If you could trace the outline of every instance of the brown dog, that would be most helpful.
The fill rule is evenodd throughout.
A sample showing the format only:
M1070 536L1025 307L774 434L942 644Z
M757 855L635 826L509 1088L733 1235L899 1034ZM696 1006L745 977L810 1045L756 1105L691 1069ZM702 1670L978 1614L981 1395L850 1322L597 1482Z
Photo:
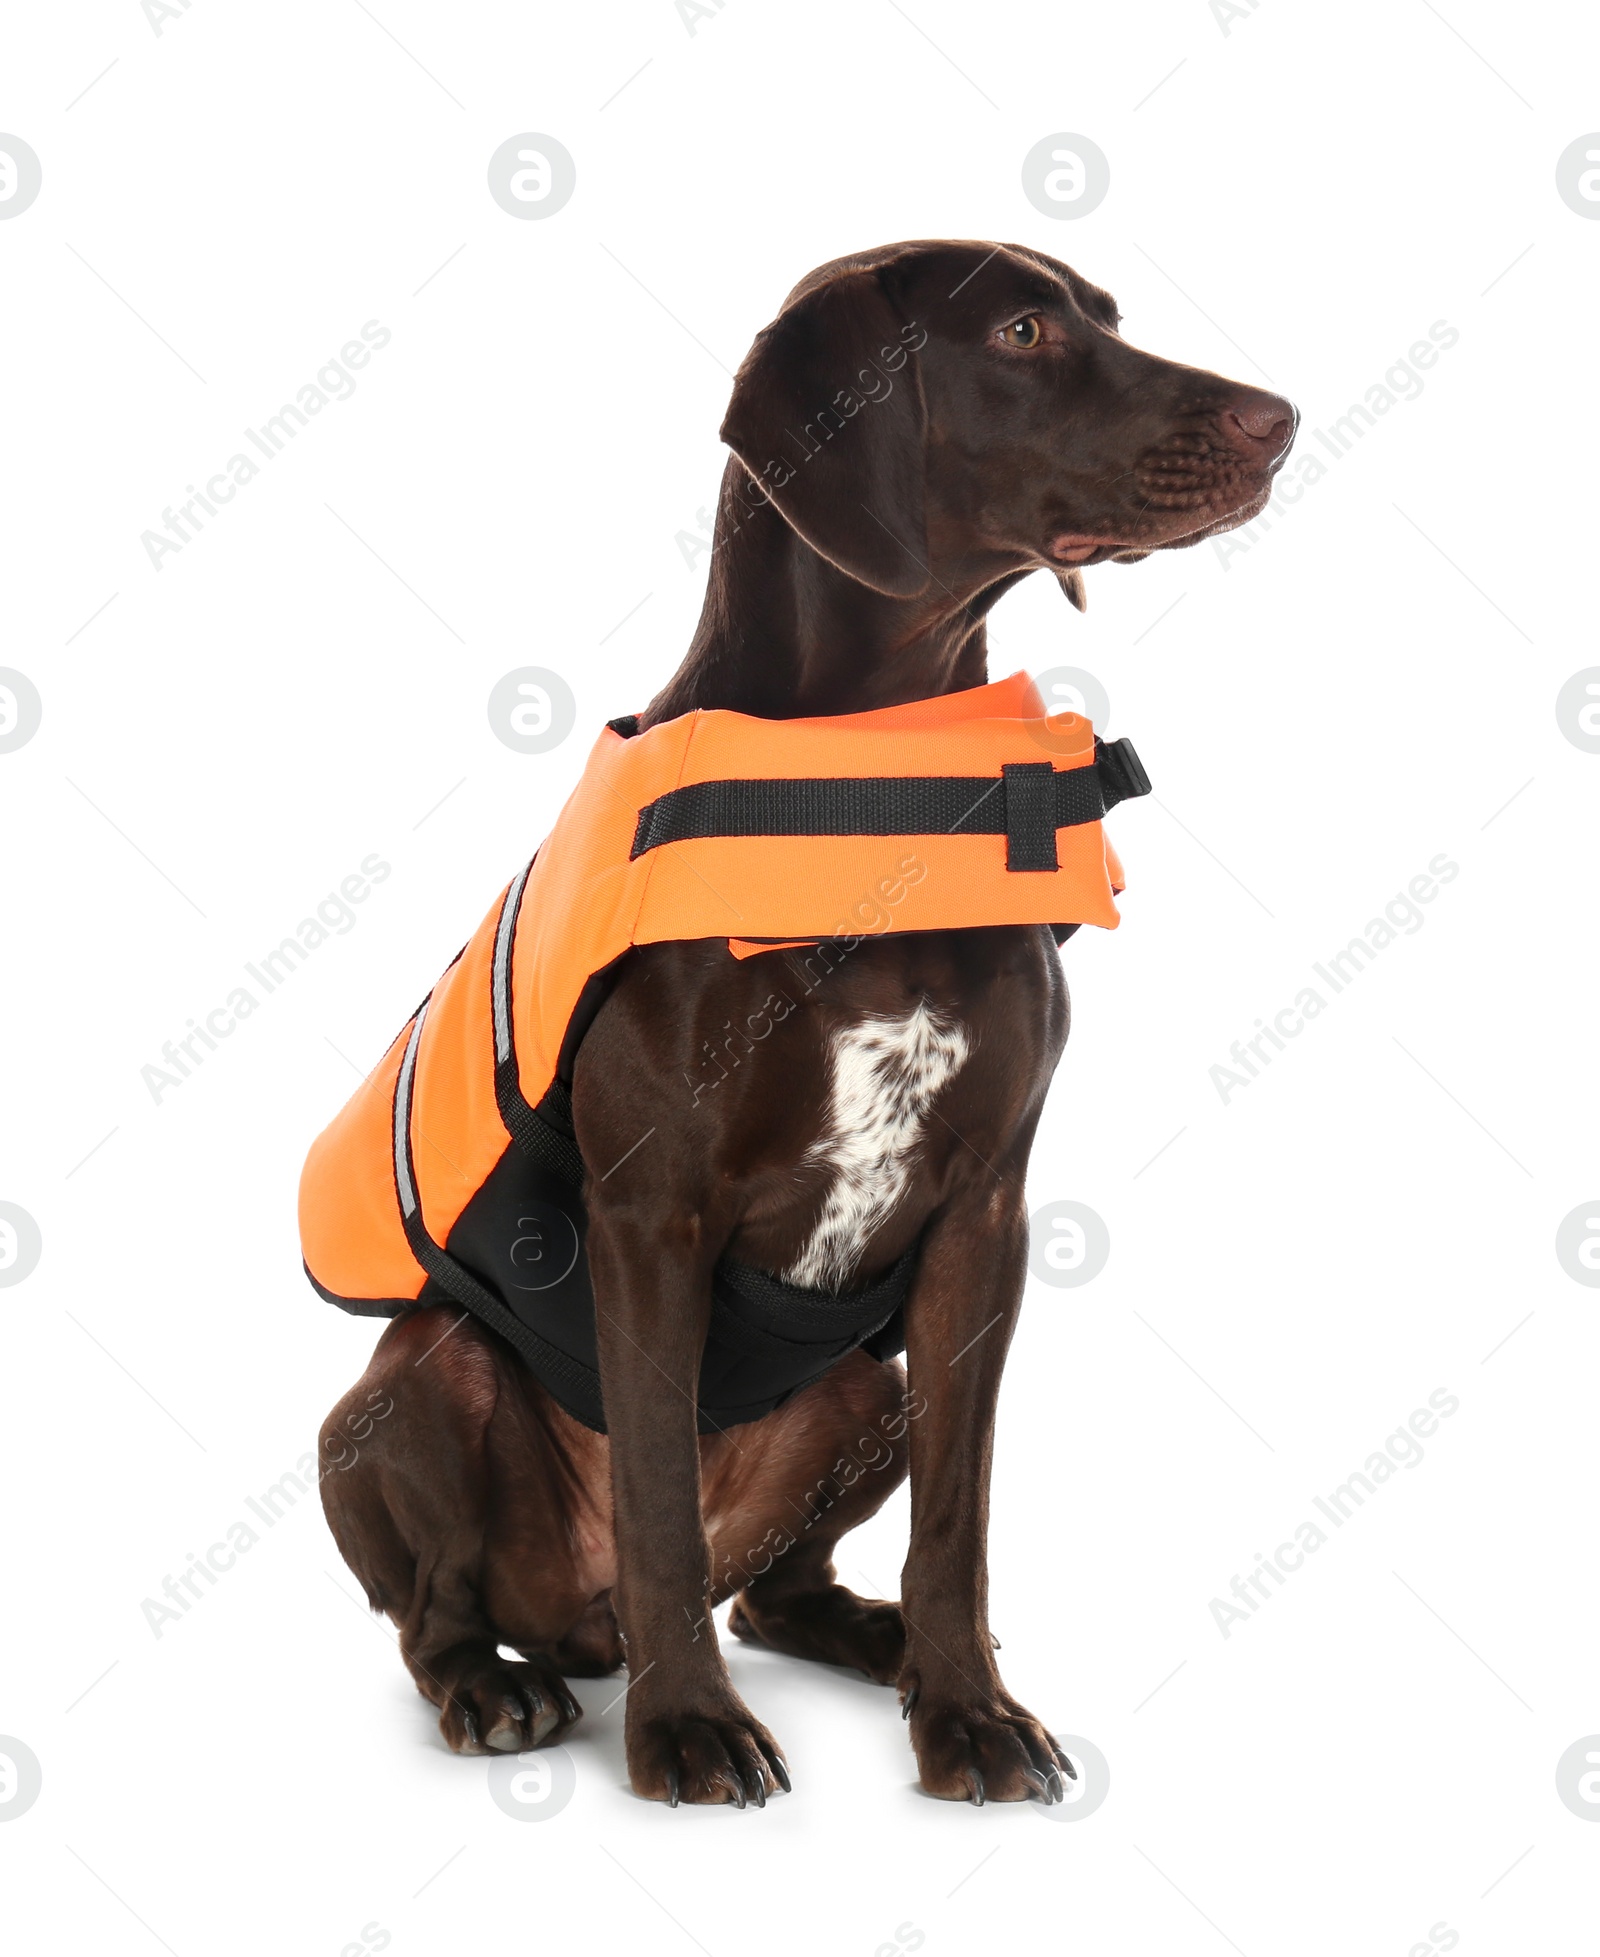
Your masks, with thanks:
M734 1634L783 1653L856 1668L899 1691L925 1789L948 1799L1058 1799L1067 1762L1048 1731L1003 1688L987 1623L986 1519L996 1393L1026 1271L1025 1165L1044 1096L1068 1030L1068 997L1048 930L1012 927L874 938L813 984L777 1035L737 1055L716 1095L684 1094L725 1025L756 1023L784 950L737 962L719 941L653 945L625 958L578 1049L570 1080L576 1136L586 1162L619 1165L585 1187L606 1435L571 1419L485 1326L433 1305L399 1317L323 1432L330 1452L377 1394L393 1402L352 1466L322 1482L330 1528L373 1604L397 1623L404 1659L455 1750L520 1749L557 1739L580 1713L562 1678L629 1668L625 1746L633 1789L651 1798L744 1805L789 1782L776 1742L735 1693L705 1614L731 1596ZM987 610L1020 577L1049 567L1081 606L1080 566L1190 544L1255 516L1291 443L1296 413L1285 400L1129 347L1112 299L1064 265L1018 246L917 241L833 261L800 284L742 364L722 432L728 445L709 589L689 654L641 724L713 707L769 718L856 713L984 684ZM725 1253L768 1273L824 1269L843 1289L868 1283L921 1244L905 1316L909 1373L857 1350L762 1420L698 1438L694 1393L711 1310L711 1269ZM913 1512L901 1603L863 1600L834 1581L837 1539L876 1510L909 1468ZM847 1104L868 1164L839 1147ZM863 1059L865 1026L892 1031ZM855 407L815 425L846 389Z

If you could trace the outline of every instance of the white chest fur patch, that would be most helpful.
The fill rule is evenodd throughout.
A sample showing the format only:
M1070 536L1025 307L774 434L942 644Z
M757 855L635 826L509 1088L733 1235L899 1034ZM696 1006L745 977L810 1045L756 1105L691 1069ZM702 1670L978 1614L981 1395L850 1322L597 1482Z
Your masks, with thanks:
M871 1017L835 1034L829 1055L830 1099L824 1130L805 1158L808 1166L824 1166L831 1174L818 1223L797 1260L782 1274L791 1284L839 1289L852 1273L871 1237L898 1205L909 1177L911 1156L934 1098L964 1063L971 1049L966 1032L923 1002L903 1017Z

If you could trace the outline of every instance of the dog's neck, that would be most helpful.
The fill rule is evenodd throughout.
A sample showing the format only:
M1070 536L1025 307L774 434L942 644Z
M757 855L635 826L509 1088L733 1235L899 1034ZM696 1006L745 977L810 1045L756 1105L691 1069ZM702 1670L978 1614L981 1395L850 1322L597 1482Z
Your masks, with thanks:
M743 482L739 463L731 461L720 498L705 601L691 646L677 671L640 720L647 727L696 709L723 709L773 719L839 715L882 708L982 685L987 677L986 612L1023 571L931 560L928 588L915 598L895 598L870 589L829 563L800 538L769 503L750 509L732 491Z

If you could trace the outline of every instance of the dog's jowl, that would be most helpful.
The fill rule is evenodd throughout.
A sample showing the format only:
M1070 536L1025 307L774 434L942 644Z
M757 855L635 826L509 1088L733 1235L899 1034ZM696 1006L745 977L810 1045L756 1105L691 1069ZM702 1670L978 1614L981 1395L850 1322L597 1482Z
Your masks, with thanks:
M1287 401L1131 347L1111 298L1062 264L1020 247L923 240L837 259L801 282L741 365L721 433L729 448L703 617L681 664L649 708L609 722L550 838L510 839L524 863L361 1092L314 1145L301 1188L306 1268L333 1303L393 1320L326 1433L381 1391L393 1410L322 1491L334 1535L457 1751L520 1750L558 1739L581 1714L566 1680L628 1668L625 1749L634 1790L669 1802L760 1804L790 1781L780 1745L736 1694L706 1613L731 1598L730 1630L773 1651L855 1668L898 1691L925 1789L949 1799L1058 1800L1071 1763L1001 1681L987 1619L986 1523L996 1395L1026 1273L1025 1171L1035 1126L1069 1023L1059 947L1079 925L1114 926L1121 872L1102 818L1150 786L1128 741L1102 742L1079 716L1047 716L1028 678L988 680L985 614L1012 583L1043 568L1082 606L1083 568L1195 543L1257 514L1294 435ZM834 1546L910 1473L912 1525L899 1602L862 1599L835 1581Z

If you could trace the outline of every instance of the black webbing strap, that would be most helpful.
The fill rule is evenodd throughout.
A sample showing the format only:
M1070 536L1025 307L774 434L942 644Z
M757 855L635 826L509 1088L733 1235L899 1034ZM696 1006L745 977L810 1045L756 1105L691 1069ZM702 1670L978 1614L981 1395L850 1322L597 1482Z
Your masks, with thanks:
M513 1066L509 1069L497 1069L495 1083L500 1112L507 1128L525 1154L575 1188L582 1187L583 1165L577 1148L536 1113L523 1099Z
M1060 770L1048 762L1006 764L999 776L727 779L686 786L660 796L641 809L630 859L667 844L702 839L781 836L1005 835L1009 870L1056 870L1055 831L1101 820L1118 802L1150 792L1150 782L1130 741L1124 738L1111 742L1096 740L1094 763Z
M432 1238L423 1219L415 1179L415 1166L410 1130L416 1059L430 1001L425 1001L416 1016L396 1083L392 1127L394 1178L402 1225L411 1252L428 1277L450 1298L520 1349L558 1399L568 1393L582 1405L593 1388L593 1372L541 1337L506 1308L503 1302Z
M714 1268L714 1307L745 1306L755 1314L755 1322L727 1315L727 1340L737 1350L761 1354L776 1344L792 1348L795 1343L843 1341L845 1350L880 1333L903 1306L908 1295L920 1247L920 1238L888 1271L856 1293L836 1294L812 1287L795 1286L770 1273L724 1258Z
M1007 845L1006 866L1008 871L1056 871L1059 867L1056 839L1054 768L1046 763L1005 764L1002 768Z
M515 1047L514 1000L512 981L514 940L524 891L533 865L532 860L508 886L497 924L491 968L491 1006L495 1044L494 1084L497 1106L505 1126L524 1153L576 1187L581 1186L584 1171L576 1145L537 1115L523 1096Z

